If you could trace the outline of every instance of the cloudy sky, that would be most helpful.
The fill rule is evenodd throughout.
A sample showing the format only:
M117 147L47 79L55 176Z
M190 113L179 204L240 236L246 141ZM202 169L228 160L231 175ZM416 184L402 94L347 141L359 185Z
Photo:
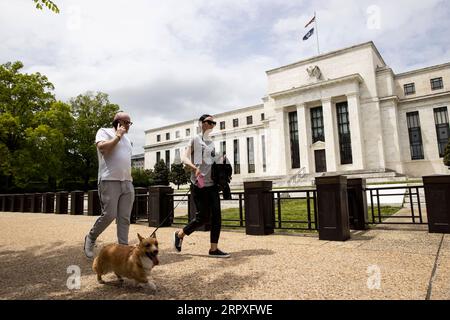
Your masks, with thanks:
M450 28L450 2L446 0L371 0L326 0L322 1L282 0L132 0L52 0L59 6L60 14L35 9L32 0L0 0L0 63L19 60L25 64L25 72L40 72L46 75L54 85L57 98L65 101L87 91L101 91L110 95L110 101L118 104L133 117L134 125L130 134L135 144L134 153L143 153L144 130L196 118L203 113L217 113L261 103L267 86L265 71L313 56L317 53L315 37L302 42L303 35L308 31L304 27L317 11L320 48L322 53L373 40L387 63L397 73L450 61L450 43L448 36Z

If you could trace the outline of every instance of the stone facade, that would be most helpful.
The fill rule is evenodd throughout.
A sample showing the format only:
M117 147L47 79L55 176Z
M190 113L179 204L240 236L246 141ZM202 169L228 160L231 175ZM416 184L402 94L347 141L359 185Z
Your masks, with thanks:
M393 171L413 177L419 177L424 175L449 173L439 154L435 112L440 107L441 115L446 114L447 126L441 124L441 143L443 130L448 134L448 108L450 104L450 63L422 69L396 75L386 64L372 41L267 71L268 91L263 104L215 115L217 125L213 135L218 152L221 148L221 142L226 141L226 153L231 163L235 165L235 159L239 159L240 174L234 174L235 182L257 178L272 178L294 176L300 173L313 175L320 171L337 174ZM171 164L178 159L187 142L197 131L197 120L186 122L146 131L145 168L153 168L158 154L165 161L167 151ZM408 121L416 123L413 131L408 126ZM239 157L236 156L236 141L239 141ZM233 127L233 119L239 119L238 127ZM412 120L411 114L418 111L418 116ZM246 123L249 116L253 117L251 123ZM414 141L414 152L411 146Z

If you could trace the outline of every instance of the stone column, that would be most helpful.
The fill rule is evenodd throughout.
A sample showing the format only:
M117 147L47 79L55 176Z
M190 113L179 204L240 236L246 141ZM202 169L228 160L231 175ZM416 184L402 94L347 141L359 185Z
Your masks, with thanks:
M361 130L361 120L360 109L359 94L357 93L346 94L348 103L348 111L350 126L351 139L352 151L353 165L355 170L363 170L365 167L363 138Z
M305 173L312 173L313 171L310 159L310 134L311 130L309 130L307 112L308 109L306 108L305 104L298 104L297 107L298 129L299 138L300 160L300 166L305 168Z
M277 143L272 142L272 151L270 157L272 162L271 165L274 170L274 174L278 175L283 175L287 173L287 164L290 159L290 152L289 156L286 148L286 139L289 139L289 133L286 129L286 118L285 114L284 109L281 108L276 110L275 115L275 119L274 123L276 127L274 128L272 132L274 135L271 139L276 138L272 141L277 141Z
M330 98L322 99L323 116L324 126L325 141L326 151L326 158L327 172L337 172L337 155L338 155L336 146L335 137L337 133L335 129L335 112L333 109L333 105Z

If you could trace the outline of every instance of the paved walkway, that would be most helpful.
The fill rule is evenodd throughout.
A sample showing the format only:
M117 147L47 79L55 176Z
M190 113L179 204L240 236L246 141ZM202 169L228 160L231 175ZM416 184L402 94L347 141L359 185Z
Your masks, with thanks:
M262 299L419 299L450 299L450 235L430 234L422 227L395 229L382 227L363 232L353 232L351 241L343 242L319 241L317 235L301 236L291 235L249 236L242 232L223 231L221 237L221 247L233 255L224 261L207 257L209 233L197 232L185 240L182 253L175 253L171 246L171 237L175 228L163 228L158 231L161 265L154 268L152 274L158 289L154 292L133 287L130 282L120 285L112 275L105 278L112 282L107 285L97 284L90 262L84 255L82 249L84 236L95 221L95 217L46 214L0 213L0 299ZM115 241L115 226L113 223L99 239L99 246ZM71 271L78 268L81 273L80 289L69 290ZM130 238L136 244L136 233L148 234L154 229L141 225L131 225Z

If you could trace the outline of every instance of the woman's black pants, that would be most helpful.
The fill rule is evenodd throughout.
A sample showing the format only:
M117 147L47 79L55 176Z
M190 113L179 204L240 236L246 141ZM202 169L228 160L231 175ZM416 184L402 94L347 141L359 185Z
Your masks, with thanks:
M219 191L218 186L199 188L195 185L191 185L191 190L196 209L195 217L188 225L183 228L184 234L189 235L194 232L197 228L202 226L211 220L210 243L218 243L221 229L221 213Z

